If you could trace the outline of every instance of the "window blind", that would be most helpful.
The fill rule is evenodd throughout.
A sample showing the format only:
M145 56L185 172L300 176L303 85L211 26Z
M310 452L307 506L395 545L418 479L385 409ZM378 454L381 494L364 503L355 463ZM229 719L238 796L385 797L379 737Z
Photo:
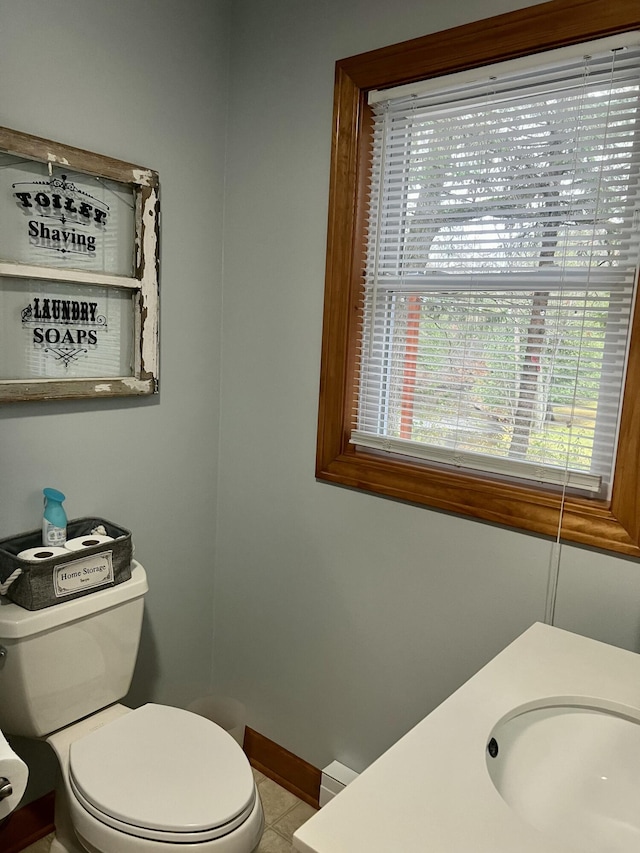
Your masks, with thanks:
M638 264L640 219L640 48L636 45L614 48L608 43L585 45L581 56L554 51L552 63L541 54L537 67L494 66L487 81L444 79L420 92L376 93L359 361L359 392L350 439L355 444L448 465L605 494L610 490Z

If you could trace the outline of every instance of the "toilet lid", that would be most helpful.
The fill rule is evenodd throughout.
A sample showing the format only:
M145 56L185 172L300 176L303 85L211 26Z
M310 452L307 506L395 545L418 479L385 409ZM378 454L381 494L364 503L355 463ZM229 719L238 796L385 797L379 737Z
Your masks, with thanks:
M255 784L250 766L241 748L227 732L207 719L186 711L166 706L149 704L130 712L72 743L70 748L69 769L70 782L77 797L92 814L110 825L141 837L183 840L203 840L226 834L247 818L255 802Z

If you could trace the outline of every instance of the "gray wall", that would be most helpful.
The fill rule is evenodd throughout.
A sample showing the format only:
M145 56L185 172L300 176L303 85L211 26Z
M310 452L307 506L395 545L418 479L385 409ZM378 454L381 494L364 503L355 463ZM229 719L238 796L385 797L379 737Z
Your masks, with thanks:
M0 0L0 124L157 169L160 173L162 210L161 321L161 394L144 400L12 404L0 406L0 535L11 535L40 525L42 486L53 485L66 493L68 516L99 515L133 530L137 556L148 570L150 585L141 657L130 701L137 703L151 698L178 705L208 691L211 677L213 590L219 425L219 377L221 334L222 223L228 43L228 19L224 3L213 0L108 0ZM34 784L38 784L38 761L33 762Z
M314 463L334 62L342 57L526 5L516 0L461 0L455 4L421 0L325 0L321 2L239 0L233 4L226 212L221 446L216 574L214 670L219 689L246 701L251 726L319 767L336 757L359 771L521 631L544 616L551 543L542 539L314 482ZM564 545L562 552L556 624L633 649L640 649L640 572L636 563Z
M0 407L0 536L32 528L40 522L42 486L51 484L67 492L69 515L99 514L130 527L151 583L140 659L130 700L134 704L152 699L180 705L208 691L212 675L217 690L245 701L250 725L319 767L335 757L360 770L523 629L543 617L551 544L546 540L314 482L314 463L334 60L338 58L525 5L514 0L461 0L453 5L429 0L236 0L231 4L202 0L0 0L0 124L149 166L160 171L162 191L161 395L146 401L35 403ZM557 624L629 648L640 649L640 574L634 562L566 546L562 549ZM47 788L50 766L42 751L19 744L33 770L32 796Z

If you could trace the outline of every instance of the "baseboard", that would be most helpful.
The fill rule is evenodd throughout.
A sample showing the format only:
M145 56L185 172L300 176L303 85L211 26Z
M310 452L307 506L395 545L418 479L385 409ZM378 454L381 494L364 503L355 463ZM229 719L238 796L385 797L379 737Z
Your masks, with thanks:
M321 776L321 771L302 759L247 726L245 733L244 748L252 766L296 796L314 807L319 809L319 795Z
M18 809L9 816L4 823L0 824L0 850L4 853L18 853L45 836L54 831L54 792L51 791L40 798Z

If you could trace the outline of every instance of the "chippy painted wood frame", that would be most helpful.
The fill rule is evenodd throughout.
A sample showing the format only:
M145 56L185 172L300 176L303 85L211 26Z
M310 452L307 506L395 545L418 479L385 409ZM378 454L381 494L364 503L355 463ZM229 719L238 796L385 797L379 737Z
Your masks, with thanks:
M132 376L103 378L0 380L0 402L17 402L35 400L72 399L146 395L158 393L159 379L159 179L155 171L77 148L5 128L0 126L0 151L37 161L65 166L83 173L132 185L136 200L135 223L135 273L131 277L90 271L61 269L0 260L0 276L40 279L122 288L130 291L134 300L135 314L134 370Z

